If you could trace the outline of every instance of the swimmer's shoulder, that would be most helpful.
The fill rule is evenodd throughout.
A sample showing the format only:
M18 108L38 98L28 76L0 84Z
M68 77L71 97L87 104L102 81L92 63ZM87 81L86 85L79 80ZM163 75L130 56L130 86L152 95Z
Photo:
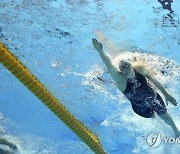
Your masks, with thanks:
M140 64L136 64L138 65L133 65L133 68L139 73L145 77L147 73L147 70L145 66Z

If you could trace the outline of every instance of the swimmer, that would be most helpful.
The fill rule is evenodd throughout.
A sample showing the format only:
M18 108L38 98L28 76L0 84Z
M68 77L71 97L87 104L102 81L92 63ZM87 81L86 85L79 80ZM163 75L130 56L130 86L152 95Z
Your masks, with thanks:
M148 82L149 81L153 84L161 91L165 98L166 102L166 104L171 103L175 106L177 106L177 102L176 101L165 89L161 84L153 75L151 70L147 68L143 65L137 64L139 65L132 65L130 61L126 60L121 60L119 63L119 69L118 69L113 65L110 57L104 52L102 43L97 41L96 39L92 39L92 44L93 42L94 47L98 52L113 79L116 83L118 88L126 97L131 103L133 111L140 116L144 117L145 118L154 118L155 116L155 111L159 117L168 125L172 128L176 136L176 137L180 137L180 132L176 126L172 118L169 113L168 113L164 102L158 92L156 92Z
M17 150L17 146L6 139L1 137L0 138L0 145L4 145L10 147L8 149L2 148L0 146L0 154L12 154Z

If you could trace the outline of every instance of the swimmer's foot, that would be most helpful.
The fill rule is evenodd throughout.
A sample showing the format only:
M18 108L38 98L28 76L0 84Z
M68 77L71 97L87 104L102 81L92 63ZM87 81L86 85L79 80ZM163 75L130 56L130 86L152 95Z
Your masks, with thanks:
M175 133L175 134L177 138L180 137L180 131L178 129Z

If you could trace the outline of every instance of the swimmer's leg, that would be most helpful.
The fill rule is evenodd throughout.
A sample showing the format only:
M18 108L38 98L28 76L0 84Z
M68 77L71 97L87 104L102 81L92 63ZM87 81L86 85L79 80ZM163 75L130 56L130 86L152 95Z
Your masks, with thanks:
M0 154L11 154L13 153L8 150L6 150L0 149Z
M153 120L156 116L155 115L155 111L151 117Z
M169 113L165 112L167 113L161 114L163 115L158 115L164 122L172 128L176 136L176 137L180 137L180 132L176 126L172 118Z

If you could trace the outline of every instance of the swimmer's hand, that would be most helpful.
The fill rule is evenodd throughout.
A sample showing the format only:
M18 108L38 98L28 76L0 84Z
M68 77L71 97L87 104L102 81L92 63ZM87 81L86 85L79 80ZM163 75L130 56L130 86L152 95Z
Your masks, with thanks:
M95 39L92 39L92 42L95 49L99 52L103 50L103 46L101 42L99 42Z
M165 96L166 101L166 105L168 105L168 102L170 102L175 106L177 106L177 102L176 101L171 95L167 94Z

